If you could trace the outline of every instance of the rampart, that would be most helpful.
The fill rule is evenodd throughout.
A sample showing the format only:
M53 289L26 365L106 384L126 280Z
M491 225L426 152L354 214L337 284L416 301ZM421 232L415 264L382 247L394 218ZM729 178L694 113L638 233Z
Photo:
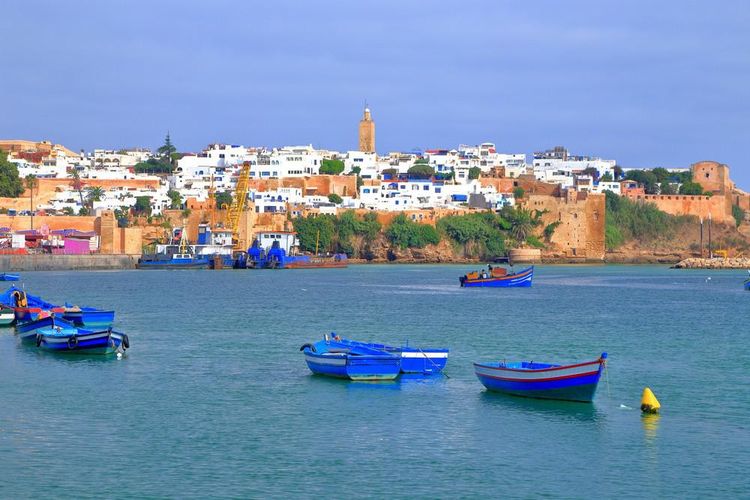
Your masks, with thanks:
M660 210L669 214L678 216L685 215L690 215L705 219L712 218L715 222L730 223L734 220L732 214L732 202L731 195L727 194L717 194L712 196L700 195L640 195L626 196L633 201L641 203L652 203Z

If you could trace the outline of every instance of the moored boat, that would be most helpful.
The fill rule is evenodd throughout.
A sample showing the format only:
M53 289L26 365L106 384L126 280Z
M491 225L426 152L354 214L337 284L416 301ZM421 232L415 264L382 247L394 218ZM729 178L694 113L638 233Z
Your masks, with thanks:
M7 273L0 273L0 281L19 281L20 277L21 276L17 274Z
M593 398L608 355L603 352L599 359L587 362L567 365L561 365L530 362L514 362L474 363L476 375L482 384L489 390L524 397L585 402L591 402Z
M99 354L110 354L118 352L124 352L129 346L129 340L126 334L109 329L99 331L95 331L73 328L49 327L37 331L36 338L36 344L39 348L60 353Z
M7 326L12 324L15 320L15 312L13 308L4 305L0 305L0 326Z
M307 365L313 373L335 377L361 381L392 380L396 378L400 372L401 357L396 355L362 346L347 345L330 339L326 336L323 340L310 344L303 345L300 349L304 354Z
M64 311L61 316L66 320L72 322L77 326L84 326L90 328L105 328L111 326L114 321L115 311L111 310L103 310L91 307L80 307L72 305L66 303Z
M55 328L75 333L77 329L74 324L56 316L47 314L48 315L29 321L16 323L16 333L18 334L22 341L33 341L36 339L38 331L51 328Z
M484 270L480 272L472 272L460 277L459 280L461 287L530 287L532 284L534 265L516 273L508 273L506 269L501 267L494 267L490 266L488 270Z
M343 344L361 346L391 354L401 356L401 373L430 375L442 372L446 365L449 352L448 348L428 348L422 349L417 347L407 346L393 346L382 344L360 342L339 337L332 333L333 338L337 341Z
M21 322L34 320L44 313L57 314L62 314L65 308L48 302L36 296L28 294L22 289L13 285L0 295L0 304L13 308L15 312L15 316L17 321Z

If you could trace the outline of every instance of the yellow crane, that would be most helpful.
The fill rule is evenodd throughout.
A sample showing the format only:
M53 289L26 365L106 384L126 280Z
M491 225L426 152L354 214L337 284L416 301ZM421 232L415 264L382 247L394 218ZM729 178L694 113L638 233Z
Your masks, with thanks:
M231 230L233 246L235 250L245 250L240 248L239 231L239 226L242 213L245 209L247 196L249 189L250 163L244 162L239 174L236 186L235 193L231 206L229 208L227 216L227 228Z

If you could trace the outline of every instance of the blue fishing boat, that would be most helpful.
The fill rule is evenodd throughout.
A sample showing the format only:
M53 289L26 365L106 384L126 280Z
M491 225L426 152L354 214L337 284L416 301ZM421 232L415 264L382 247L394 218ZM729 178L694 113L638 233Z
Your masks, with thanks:
M17 274L7 273L0 273L0 281L19 281L20 277L21 276Z
M13 308L15 312L16 321L23 322L36 319L44 313L56 314L60 314L64 312L64 307L59 306L48 302L37 296L27 294L24 290L13 285L0 295L0 304Z
M750 291L750 278L749 278L745 280L743 284L744 288L746 291ZM749 275L750 274L750 270L748 270Z
M129 346L129 340L127 335L110 329L98 331L87 330L78 328L64 328L57 326L38 330L36 336L36 346L42 349L59 353L96 354L110 354L125 351Z
M115 311L111 310L103 310L91 307L79 307L66 303L64 312L61 314L64 319L73 323L77 326L84 326L90 328L105 328L111 326L114 321Z
M154 253L143 254L136 266L139 269L208 269L211 265L213 259L212 255L197 253L195 245L188 245L186 230L182 229L179 235L179 243L175 244L157 245ZM231 252L230 259L229 265L231 265Z
M508 273L506 269L499 267L492 268L491 265L488 270L484 270L481 272L472 272L460 277L459 280L461 287L530 287L532 284L534 265L517 273Z
M325 336L323 340L310 344L303 345L300 349L304 354L307 365L313 373L335 377L361 381L392 380L396 378L400 372L401 357L393 354L389 354L380 350L372 349L363 346L347 345L333 340Z
M562 365L528 362L474 363L476 375L482 384L489 390L519 396L534 398L563 400L585 402L591 402L593 397L608 355L604 352L598 360L568 365Z
M362 346L379 351L394 355L401 356L401 364L400 369L401 373L429 375L442 372L446 365L449 352L448 348L428 348L422 349L417 347L407 346L400 346L400 347L374 343L367 343L341 338L332 332L332 338L338 342L346 345L357 346Z
M57 328L75 333L77 330L76 326L72 323L53 315L47 315L49 316L42 317L29 321L17 323L16 328L16 333L18 334L22 341L34 341L37 336L37 332L44 329Z

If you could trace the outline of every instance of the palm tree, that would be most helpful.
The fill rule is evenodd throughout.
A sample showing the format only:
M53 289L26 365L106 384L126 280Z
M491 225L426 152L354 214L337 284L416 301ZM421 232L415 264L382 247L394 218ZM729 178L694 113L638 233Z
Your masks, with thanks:
M87 194L86 199L92 212L93 212L93 203L101 200L105 196L105 192L103 188L99 186L91 186L86 188Z
M31 223L31 228L33 231L34 225L34 209L33 196L34 188L39 184L37 179L34 175L30 174L25 177L25 183L24 181L25 186L30 192L30 201Z
M81 207L84 208L85 206L83 195L83 188L84 184L81 180L80 175L77 169L73 169L72 174L73 179L70 184L72 188L78 192L80 199Z
M535 217L529 210L520 207L513 210L509 210L505 216L510 224L510 232L514 239L519 243L524 243L535 227L540 224L538 213Z

